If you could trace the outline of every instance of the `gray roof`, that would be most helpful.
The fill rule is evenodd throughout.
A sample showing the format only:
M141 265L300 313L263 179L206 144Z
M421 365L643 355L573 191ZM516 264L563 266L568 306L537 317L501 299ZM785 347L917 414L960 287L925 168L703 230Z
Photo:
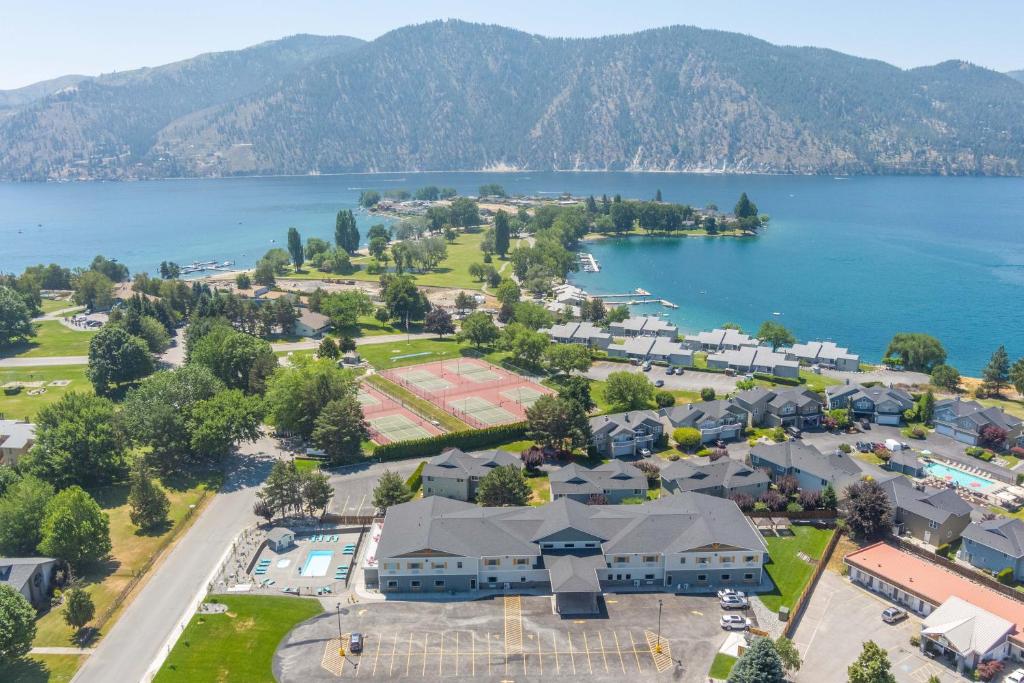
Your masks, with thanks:
M545 555L545 564L549 571L552 593L591 593L602 592L597 574L597 569L604 569L606 565L603 556L599 554L587 556L565 555Z
M639 424L650 422L654 424L660 424L659 415L652 410L638 410L593 417L589 419L591 430L594 435L605 434L614 434L623 430L632 431Z
M777 466L789 469L796 469L830 482L837 490L860 478L862 471L858 464L851 456L840 451L824 454L816 448L799 441L787 441L782 443L772 444L760 444L752 448L750 453Z
M693 491L698 492L717 487L731 488L763 484L769 481L767 475L759 470L755 470L740 462L731 458L726 457L713 462L703 459L679 460L662 469L661 474L663 480L672 481L681 492Z
M866 397L876 404L890 399L900 404L904 410L910 408L913 404L913 397L907 392L899 388L886 387L881 385L868 387L858 384L852 385L845 384L827 387L825 391L827 396L831 399L843 397L853 401Z
M955 650L965 655L973 653L984 655L1004 641L1006 635L1015 632L1015 624L953 594L923 620L921 633L929 635L943 637Z
M568 531L597 540L605 553L682 552L718 545L724 547L765 552L766 547L762 537L732 501L694 493L686 493L636 505L589 506L564 497L539 507L488 508L446 498L428 497L388 508L377 553L378 558L392 558L420 554L474 557L541 554L538 543Z
M54 558L38 557L17 558L0 557L0 583L7 583L20 592L25 584L30 580L33 574L39 566L56 562Z
M790 402L796 403L798 407L802 409L808 405L821 403L820 397L812 390L805 388L791 388L773 392L774 396L769 401L769 405L773 407L780 407Z
M440 478L467 478L472 476L483 477L495 467L506 466L523 467L521 459L517 456L509 452L498 450L490 450L467 453L457 448L449 448L441 454L430 459L424 467L422 475Z
M902 467L910 467L916 470L921 468L923 465L922 461L914 451L908 449L904 450L893 451L890 457L890 463L898 465Z
M755 387L755 388L739 392L733 397L741 403L752 406L762 401L768 402L776 393L763 387Z
M688 425L695 425L706 419L719 420L727 415L732 415L745 421L746 410L728 400L718 400L709 401L679 405L661 409L660 413L670 421L673 426Z
M989 424L993 424L1009 431L1017 428L1021 425L1022 420L1006 413L998 407L986 407L974 401L963 401L955 398L941 400L936 403L935 410L946 409L951 409L957 418L968 418L980 428Z
M0 446L7 448L20 450L25 448L34 440L35 432L35 424L5 419L0 419Z
M298 320L303 324L312 329L317 330L326 327L330 324L330 319L328 316L302 308L299 313Z
M940 524L944 523L952 517L969 516L973 508L951 489L937 489L929 487L920 490L908 479L899 475L878 482L895 507Z
M962 532L962 537L984 546L991 548L1008 556L1018 559L1024 558L1024 520L1013 518L997 518L995 519L971 524Z
M611 490L623 490L648 489L648 482L645 474L634 466L620 460L613 460L592 469L573 463L549 473L549 480L552 496L567 495L586 495L602 493Z

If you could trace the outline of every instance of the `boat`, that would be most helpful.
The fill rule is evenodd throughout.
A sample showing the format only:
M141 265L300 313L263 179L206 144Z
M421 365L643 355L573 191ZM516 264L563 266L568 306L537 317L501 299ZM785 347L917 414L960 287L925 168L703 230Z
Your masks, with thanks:
M780 312L774 311L776 312L772 312L772 315L775 316L780 316L783 314Z

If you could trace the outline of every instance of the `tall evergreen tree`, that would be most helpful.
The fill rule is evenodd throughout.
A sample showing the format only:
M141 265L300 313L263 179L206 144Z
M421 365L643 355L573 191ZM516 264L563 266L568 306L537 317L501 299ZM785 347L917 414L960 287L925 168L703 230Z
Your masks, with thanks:
M587 213L593 215L598 213L598 209L597 204L593 195L589 195L586 201L586 207Z
M749 218L757 216L758 210L756 205L750 200L745 192L742 192L733 212L737 218Z
M987 389L993 393L998 394L1002 388L1009 383L1010 375L1010 364L1009 357L1004 346L1000 345L992 355L989 362L983 370L983 379Z
M170 503L167 496L155 483L143 458L139 457L133 467L130 479L130 487L128 499L129 509L129 515L132 523L142 529L150 529L158 526L166 522Z
M290 227L287 234L287 244L289 253L293 264L298 271L304 263L304 251L300 234L296 228Z
M783 683L785 676L781 660L772 641L767 638L759 637L754 640L735 664L728 678L728 683Z
M495 234L495 250L499 255L503 257L507 254L510 244L510 223L508 214L502 210L496 212L494 224Z
M414 496L399 474L385 469L373 491L372 504L379 510L386 512L389 507L407 502Z
M342 210L337 213L335 231L335 242L337 246L342 248L351 255L358 249L360 238L355 218L351 210Z
M872 640L863 643L862 651L857 660L848 667L848 683L895 683L895 678L891 671L891 666L886 651L880 647Z
M654 201L658 202L662 202L662 193L660 189L660 188L656 190Z

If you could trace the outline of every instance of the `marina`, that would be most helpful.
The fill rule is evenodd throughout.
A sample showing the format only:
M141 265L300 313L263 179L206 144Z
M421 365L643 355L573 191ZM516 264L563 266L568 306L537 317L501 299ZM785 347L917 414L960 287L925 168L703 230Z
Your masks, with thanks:
M225 261L221 262L212 260L203 262L193 261L191 264L181 267L181 274L187 274L211 271L219 271L226 272L232 270L235 261Z
M579 254L579 260L583 271L595 273L600 272L600 265L591 253L584 252L584 253Z
M641 288L637 288L628 293L604 294L594 294L593 297L602 300L605 304L630 306L634 305L655 304L659 304L667 308L674 309L679 309L678 305L666 299L660 298L653 295L647 290Z

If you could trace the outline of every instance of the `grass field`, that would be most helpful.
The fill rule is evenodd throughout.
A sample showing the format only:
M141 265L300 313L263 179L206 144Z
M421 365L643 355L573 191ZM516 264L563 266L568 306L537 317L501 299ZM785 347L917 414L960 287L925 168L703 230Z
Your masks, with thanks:
M370 384L385 393L399 399L415 411L426 418L438 421L447 432L470 430L470 426L443 410L436 405L415 395L411 392L379 375L372 375L366 378Z
M713 661L710 669L708 675L713 678L721 680L727 680L738 658L722 653L717 653Z
M95 604L97 617L105 611L138 571L174 536L185 527L185 520L190 505L199 503L205 489L216 482L181 482L166 488L171 503L168 524L151 532L141 532L130 522L127 502L128 484L121 484L104 487L90 492L110 518L112 557L109 562L85 573L82 578ZM37 622L36 646L73 646L73 630L64 623L60 609L45 613Z
M356 337L390 335L395 335L407 333L405 329L401 329L388 323L382 323L370 314L366 316L359 316L356 327L340 328L329 335L336 338L342 336ZM421 332L422 325L419 323L411 323L409 333L417 333Z
M74 308L78 310L84 310L84 307L77 307L74 302L70 300L62 300L42 299L41 308L44 314L52 313L56 311Z
M408 341L397 340L393 343L387 343L366 345L359 348L360 355L378 370L400 367L472 355L467 346L450 337L442 340L432 339L423 339ZM401 358L396 356L410 356L410 354L427 354Z
M289 597L263 596L219 596L214 599L227 605L228 611L223 614L194 616L154 680L158 683L205 681L252 683L274 681L271 668L273 654L279 642L296 625L322 612L321 604L318 600Z
M551 500L551 492L549 478L546 472L541 471L534 475L527 475L526 480L533 492L530 502L531 505L541 505Z
M814 565L800 559L797 554L801 551L811 558L816 560L821 558L823 551L834 531L829 529L820 529L808 526L791 526L795 535L791 537L770 537L766 538L770 559L765 568L776 586L771 593L760 594L760 599L769 610L776 612L782 605L792 608L814 570Z
M72 679L81 664L84 657L77 655L30 655L24 659L5 666L0 664L0 681L7 683L66 683Z
M24 388L17 394L9 396L0 392L0 413L11 419L31 419L45 406L54 403L70 391L93 394L93 388L86 375L87 366L44 366L20 368L0 368L0 385L15 381L40 381L48 383L55 380L70 380L71 384L65 387L46 387L46 393L35 396L28 396L28 389Z
M5 347L0 352L0 357L20 357L24 358L66 356L84 356L88 354L89 342L96 332L73 330L54 320L34 323L37 334L28 342Z

